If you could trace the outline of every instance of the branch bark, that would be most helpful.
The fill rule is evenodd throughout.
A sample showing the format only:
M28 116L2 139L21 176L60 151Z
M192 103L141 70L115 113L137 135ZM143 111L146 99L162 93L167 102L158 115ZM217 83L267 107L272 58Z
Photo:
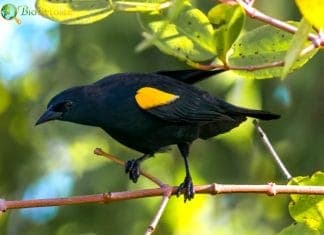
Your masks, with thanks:
M91 195L77 196L65 198L38 199L34 200L10 200L0 199L0 211L3 212L13 209L30 208L39 207L60 206L95 203L108 203L112 202L151 197L165 196L166 189L160 188L149 188L151 189L146 189L130 191L116 192L110 192ZM270 183L266 185L227 185L214 183L207 185L198 185L194 187L196 194L207 194L211 195L241 193L254 193L265 194L269 196L274 196L278 194L297 194L320 195L324 195L324 186L304 186L282 185L277 185L274 183ZM171 195L176 195L177 187L165 186L171 193Z

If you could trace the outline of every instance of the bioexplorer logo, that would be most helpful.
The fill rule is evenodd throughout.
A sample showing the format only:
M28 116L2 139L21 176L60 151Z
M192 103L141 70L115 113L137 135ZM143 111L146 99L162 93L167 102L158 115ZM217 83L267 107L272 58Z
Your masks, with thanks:
M18 10L15 5L11 4L6 4L1 7L1 16L6 20L16 20L14 21L18 24L21 24L21 21L18 17L17 19Z
M55 9L48 9L43 11L45 12L39 12L33 7L31 7L27 5L16 5L9 3L7 3L1 6L1 14L2 18L8 21L14 21L18 24L21 24L22 22L21 18L27 16L34 16L41 15L42 13L46 15L69 15L70 13L64 9L59 9L61 10Z

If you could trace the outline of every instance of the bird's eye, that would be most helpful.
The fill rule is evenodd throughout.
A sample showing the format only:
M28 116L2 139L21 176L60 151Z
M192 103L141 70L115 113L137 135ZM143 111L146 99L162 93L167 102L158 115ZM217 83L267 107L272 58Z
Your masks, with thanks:
M64 113L65 112L72 107L73 103L72 101L68 101L64 102L58 103L50 107L52 111L56 112L60 112Z
M73 103L72 101L68 101L65 103L65 107L68 108L72 107Z

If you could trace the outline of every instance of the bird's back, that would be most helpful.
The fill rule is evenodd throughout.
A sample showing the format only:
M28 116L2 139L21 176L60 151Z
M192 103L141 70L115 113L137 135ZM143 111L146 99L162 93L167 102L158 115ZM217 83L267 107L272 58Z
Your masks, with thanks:
M267 119L276 118L276 116L264 111L244 109L230 104L199 89L193 86L163 75L155 74L129 73L123 73L110 76L96 82L91 87L92 92L96 94L96 106L97 114L101 121L100 126L113 137L125 145L142 152L153 152L165 146L182 142L190 142L198 138L206 139L228 131L237 126L246 119L246 116L258 117ZM154 106L149 108L141 108L135 97L138 91L143 88L150 88L170 94L177 98L174 101L161 105ZM144 97L147 99L153 99L156 97Z

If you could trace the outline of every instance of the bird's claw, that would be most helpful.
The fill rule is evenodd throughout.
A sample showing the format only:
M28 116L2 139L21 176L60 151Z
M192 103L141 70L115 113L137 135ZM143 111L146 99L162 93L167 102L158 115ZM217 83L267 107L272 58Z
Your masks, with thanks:
M177 190L177 197L178 195L178 198L183 191L184 197L184 202L189 201L194 198L194 193L195 195L193 183L191 178L190 176L186 176L184 180L179 186Z
M128 160L125 165L125 172L129 174L129 178L135 183L136 183L140 175L140 162L135 159L131 159L133 160Z

